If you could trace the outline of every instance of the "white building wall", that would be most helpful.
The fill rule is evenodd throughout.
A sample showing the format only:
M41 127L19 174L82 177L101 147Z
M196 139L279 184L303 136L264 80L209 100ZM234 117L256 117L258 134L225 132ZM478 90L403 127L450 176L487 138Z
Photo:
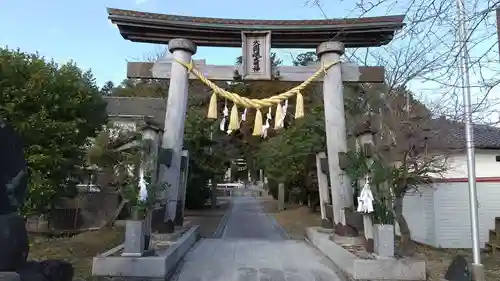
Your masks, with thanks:
M406 195L403 202L403 214L406 219L412 235L412 239L417 242L429 245L436 245L436 237L434 225L434 190L429 187L425 187ZM396 225L396 232L399 236L399 230Z
M420 188L418 192L405 195L403 212L411 230L413 239L418 242L437 247L448 248L471 248L471 241L468 184L465 180L467 176L467 169L466 154L454 155L449 158L450 166L444 177L451 181L437 183L429 187ZM480 241L482 248L487 241L489 230L494 228L494 217L500 217L500 180L490 179L496 177L500 178L500 162L496 162L495 156L500 154L499 150L476 150L476 160L477 188L479 207L478 213L479 217ZM483 178L490 178L486 183ZM397 234L400 230L396 229Z
M435 226L437 247L450 248L471 248L471 239L468 186L468 182L443 183L435 184L434 203L435 201ZM480 242L482 248L488 240L488 233L490 229L494 229L494 221L495 217L500 217L500 181L498 182L480 182L476 183L477 189L479 206L478 207Z
M496 155L500 155L500 150L481 150L477 149L476 152L476 173L477 177L500 177L500 162L496 162ZM448 158L448 169L444 176L446 178L467 178L467 158L465 153L460 154L452 155Z

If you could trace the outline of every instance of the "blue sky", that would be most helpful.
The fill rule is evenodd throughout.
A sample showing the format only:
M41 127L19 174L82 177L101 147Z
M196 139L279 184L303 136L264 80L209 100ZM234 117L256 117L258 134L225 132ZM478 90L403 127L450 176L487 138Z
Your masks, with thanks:
M213 0L209 1L193 0L87 0L83 1L53 0L0 0L0 45L29 52L37 52L60 63L72 60L85 69L91 68L96 77L98 84L102 85L107 80L118 82L125 78L126 61L141 60L154 53L158 53L162 49L161 45L135 43L122 39L117 28L113 26L107 18L106 7L129 9L150 12L211 17L269 19L324 19L324 15L317 6L306 4L306 0L265 0L243 1ZM240 55L240 49L200 48L195 58L205 58L209 64L233 64L236 56ZM323 6L329 17L344 17L348 12L348 5L339 5L338 1L326 0ZM281 50L278 54L288 62L290 57L290 50Z
M267 19L313 19L358 17L360 12L355 3L362 1L339 0L321 0L322 8L312 4L317 0L288 0L213 0L209 1L193 0L0 0L0 46L6 45L10 48L18 48L27 52L38 52L47 58L63 64L72 59L82 68L92 70L99 85L109 80L119 84L125 77L126 61L143 61L147 58L164 50L165 46L130 42L122 38L118 30L107 18L106 7L161 13L196 16L232 18ZM481 57L482 65L476 64L471 70L472 82L487 74L488 78L496 80L500 71L500 64L498 60L498 49L495 45L497 41L494 31L494 12L486 20L491 24L475 32L476 36L471 39L480 43L471 48L471 57ZM206 59L209 64L234 64L235 58L241 54L241 48L199 48L194 59ZM448 95L449 89L442 89L435 83L416 80L409 85L411 89L425 100L439 100ZM390 0L386 6L379 6L364 16L377 16L401 14L407 12L409 1ZM291 55L295 55L305 50L282 50L275 50L286 65L291 62ZM494 100L493 115L497 119L500 103L500 92L496 88L488 98ZM473 100L482 100L484 89L475 87ZM404 44L395 40L387 49ZM442 34L449 40L453 40L453 34ZM485 33L491 35L487 41L481 39ZM449 29L440 28L441 32L447 33ZM443 41L438 33L434 38ZM433 49L430 55L440 50ZM479 11L485 7L476 7ZM489 56L482 56L486 51Z

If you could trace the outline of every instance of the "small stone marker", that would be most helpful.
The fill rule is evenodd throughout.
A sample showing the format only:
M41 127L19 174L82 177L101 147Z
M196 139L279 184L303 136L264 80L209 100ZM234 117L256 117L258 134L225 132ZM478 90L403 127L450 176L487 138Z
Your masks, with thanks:
M445 275L445 279L449 281L471 281L472 279L471 275L467 261L463 256L459 255L455 257L450 266L449 266Z
M278 211L281 211L285 210L285 187L284 183L279 183L278 188Z
M134 257L138 257L143 256L144 251L145 247L144 235L145 231L145 220L126 220L126 226L125 241L124 250L121 256Z

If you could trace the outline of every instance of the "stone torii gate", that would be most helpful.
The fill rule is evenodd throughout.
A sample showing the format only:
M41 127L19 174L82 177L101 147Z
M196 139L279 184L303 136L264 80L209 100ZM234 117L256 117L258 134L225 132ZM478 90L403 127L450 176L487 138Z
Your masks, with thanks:
M127 77L134 78L170 79L160 162L160 180L170 183L167 199L165 222L172 224L175 219L176 209L184 207L178 205L180 164L187 104L188 88L188 79L197 79L186 67L174 60L189 64L198 47L242 47L243 59L241 67L208 65L202 60L194 61L194 67L210 80L231 81L239 74L244 80L269 80L279 72L279 80L301 82L312 76L322 66L340 60L346 48L372 47L385 45L391 41L395 32L403 27L404 16L390 16L366 18L319 20L249 20L194 17L149 13L116 9L108 9L109 19L118 26L121 34L124 38L133 42L144 42L158 44L168 44L169 51L173 54L173 61L161 60L154 63L146 62L128 62ZM352 193L349 180L341 168L341 159L347 150L346 131L342 83L384 83L384 67L359 67L351 64L343 63L332 66L318 81L323 81L324 105L328 160L334 219L338 232L345 232L346 221L344 209L352 206ZM294 48L298 49L315 48L322 65L306 66L279 66L276 73L271 67L271 48Z

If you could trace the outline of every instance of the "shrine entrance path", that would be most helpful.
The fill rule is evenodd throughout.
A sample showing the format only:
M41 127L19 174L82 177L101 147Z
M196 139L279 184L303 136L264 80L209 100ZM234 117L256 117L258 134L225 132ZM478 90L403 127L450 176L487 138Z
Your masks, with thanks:
M237 197L232 200L232 209L227 222L226 227L220 239L203 239L192 248L185 257L178 270L170 280L175 281L338 281L342 280L334 265L316 249L304 241L294 240L289 240L280 225L271 217L266 214L258 200L252 197Z

